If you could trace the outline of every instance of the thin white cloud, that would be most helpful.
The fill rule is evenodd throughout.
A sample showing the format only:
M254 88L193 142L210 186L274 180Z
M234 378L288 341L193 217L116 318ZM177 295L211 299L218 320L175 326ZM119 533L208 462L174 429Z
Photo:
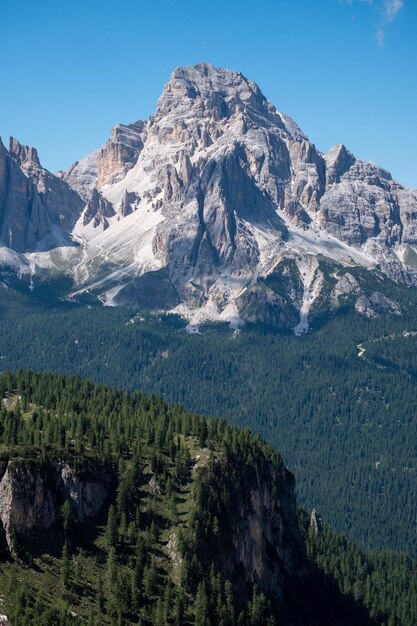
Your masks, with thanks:
M384 18L386 22L390 22L394 21L397 15L404 5L404 0L385 0L384 5Z
M380 29L377 30L375 35L376 39L376 42L379 47L384 47L385 43L385 35L384 30L380 28Z
M353 4L353 0L338 0L339 3L343 5L351 5ZM361 2L365 4L373 4L374 0L358 0Z
M388 25L394 22L399 13L403 8L406 0L357 0L362 3L378 7L379 15L379 23L375 33L375 37L378 47L384 47L385 43L385 30ZM340 4L347 5L353 5L355 0L338 0Z
M383 11L381 18L381 22L379 27L376 33L376 42L379 47L384 47L385 43L385 27L394 21L404 5L404 0L384 0Z

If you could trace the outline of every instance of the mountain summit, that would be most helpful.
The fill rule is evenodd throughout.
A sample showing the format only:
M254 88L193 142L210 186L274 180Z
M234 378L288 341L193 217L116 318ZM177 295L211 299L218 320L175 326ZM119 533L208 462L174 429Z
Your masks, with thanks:
M70 274L74 283L71 297L76 299L86 292L95 294L105 305L126 305L176 311L197 322L206 319L224 319L235 323L259 320L303 332L319 308L336 308L349 297L360 312L370 315L386 312L399 315L400 308L382 293L371 291L366 287L368 270L389 279L417 286L417 192L404 188L379 166L356 159L342 144L334 147L324 156L288 116L277 111L256 85L241 74L205 63L174 69L149 120L115 127L109 142L56 176L42 169L34 149L0 148L0 223L2 264L33 275L46 271ZM279 288L271 286L271 276L278 277ZM38 210L32 211L32 197Z

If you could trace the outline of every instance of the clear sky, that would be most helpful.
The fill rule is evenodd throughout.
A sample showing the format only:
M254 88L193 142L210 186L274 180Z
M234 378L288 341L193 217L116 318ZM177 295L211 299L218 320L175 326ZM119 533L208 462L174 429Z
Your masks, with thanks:
M238 70L256 82L278 109L289 114L322 152L336 143L343 143L360 158L374 161L391 171L393 176L408 186L417 187L417 0L29 0L0 0L0 135L5 142L11 134L22 142L37 147L43 164L53 171L65 167L106 141L114 124L144 119L154 111L157 99L172 69L176 66L208 61L216 66Z

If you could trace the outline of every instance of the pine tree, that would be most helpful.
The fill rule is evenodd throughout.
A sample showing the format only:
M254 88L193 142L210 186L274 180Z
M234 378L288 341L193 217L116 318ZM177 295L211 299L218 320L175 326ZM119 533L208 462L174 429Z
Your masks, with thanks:
M104 599L103 582L101 574L101 572L100 571L98 577L97 581L97 585L96 598L98 607L100 612L104 612Z
M65 501L61 508L61 512L62 526L64 530L64 534L66 539L71 529L72 519L72 513L71 506L68 500Z
M157 573L155 561L152 556L151 563L145 567L143 577L143 588L145 596L151 596L154 594L157 582Z
M106 576L108 588L112 591L114 590L117 580L117 571L116 552L114 547L111 547L108 552L107 561L107 569Z
M175 626L182 626L184 622L185 602L184 593L181 589L175 599L174 610L174 622Z
M68 588L70 576L70 555L69 550L67 545L65 544L62 551L61 564L60 568L61 574L61 580L64 587Z
M206 586L203 582L198 585L195 601L194 607L195 613L195 626L210 626L210 621L208 616L209 608L209 604L207 594Z
M112 504L109 509L107 523L105 531L105 541L106 549L109 551L116 548L118 536L117 521L116 523L115 508Z

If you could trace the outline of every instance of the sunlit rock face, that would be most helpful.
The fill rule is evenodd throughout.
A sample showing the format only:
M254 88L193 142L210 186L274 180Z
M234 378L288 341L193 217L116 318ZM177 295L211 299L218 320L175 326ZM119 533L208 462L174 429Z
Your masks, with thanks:
M18 252L31 252L50 249L65 242L68 246L71 242L71 232L84 205L80 197L69 185L52 174L42 167L35 149L22 145L15 139L11 137L8 151L0 141L0 244Z
M111 468L97 462L87 461L76 469L66 461L57 459L43 461L14 458L0 461L0 548L13 558L19 559L25 552L48 551L59 553L63 540L61 508L63 501L69 502L75 523L81 526L94 518L102 509L112 490L114 478Z
M319 267L312 278L299 268L312 266L309 257L323 257L339 263L380 271L394 280L416 285L417 247L417 192L405 189L381 167L360 161L342 145L335 146L324 156L288 116L277 111L257 86L240 73L203 64L175 69L164 87L155 112L147 121L114 127L110 141L55 177L41 167L35 150L13 142L8 151L0 147L0 217L2 244L21 253L54 245L47 239L59 232L74 247L66 270L74 277L74 298L88 289L108 305L157 301L158 308L175 310L195 320L218 319L233 321L279 320L280 325L308 327L308 318L329 282ZM270 293L253 288L259 280L271 274L286 259L294 260L296 290ZM137 293L145 283L148 293L154 279L157 298ZM165 302L161 285L167 285Z

